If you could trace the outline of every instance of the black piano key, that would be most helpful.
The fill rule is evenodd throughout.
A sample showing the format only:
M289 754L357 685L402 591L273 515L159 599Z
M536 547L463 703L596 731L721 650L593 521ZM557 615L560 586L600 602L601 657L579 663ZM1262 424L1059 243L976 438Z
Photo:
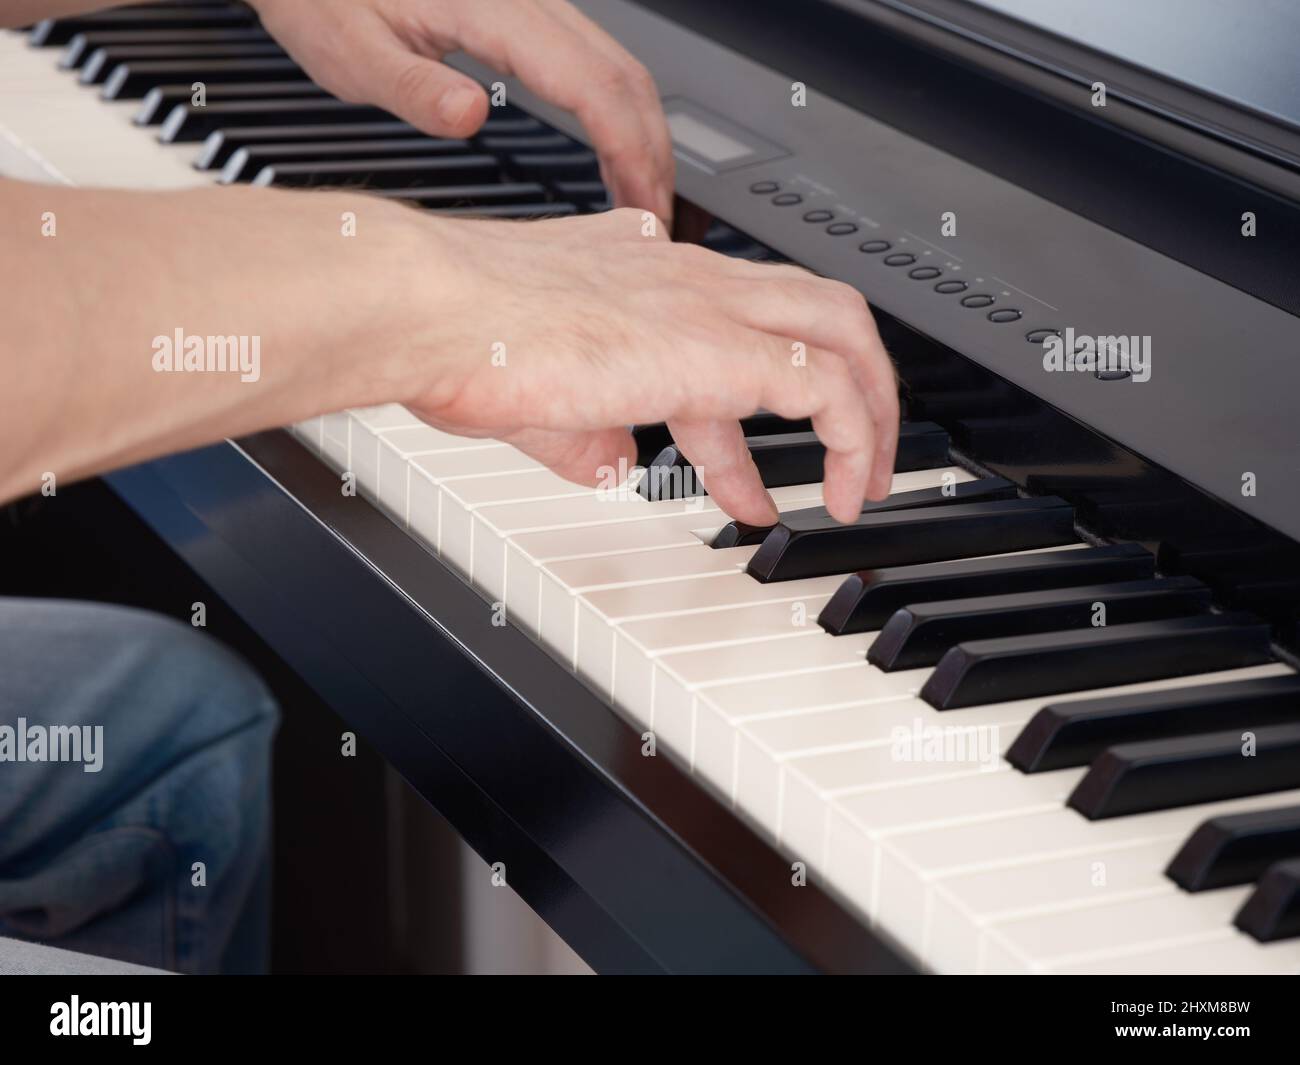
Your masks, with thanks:
M77 70L99 49L117 46L153 46L166 45L176 47L191 45L231 45L272 42L272 38L258 26L232 29L121 31L101 31L78 34L69 41L60 57L59 66L64 69Z
M468 151L468 141L410 137L410 138L265 144L240 148L230 157L218 181L224 184L251 181L263 167L290 163L311 162L331 163L371 159L395 159Z
M1300 936L1300 859L1277 863L1264 873L1256 887L1234 919L1235 926L1261 942L1274 942Z
M224 167L235 152L244 147L259 147L272 144L316 143L329 141L380 140L406 139L411 140L428 140L428 135L405 122L394 120L386 122L369 122L292 126L248 127L234 127L215 130L207 136L200 153L193 164L196 169L204 170Z
M811 483L821 480L825 448L814 432L746 437L746 443L764 485L769 488ZM640 494L651 500L675 499L707 494L703 484L691 464L676 445L669 445L647 466L645 475L638 487Z
M482 150L495 153L535 152L546 153L582 151L582 146L565 135L551 131L540 130L535 132L520 134L511 134L492 131L480 131L476 138L478 147Z
M746 442L764 485L769 488L819 482L822 478L825 448L813 431L783 432L767 435L746 435ZM683 493L691 495L707 494L701 479L695 475L687 458L675 445L670 444L646 466L646 474L638 488L639 493L650 499L684 498ZM894 471L901 472L932 468L946 463L948 452L948 434L934 423L903 423L900 429Z
M1198 826L1168 865L1165 873L1182 888L1189 891L1209 890L1249 883L1256 880L1275 862L1300 857L1300 805L1210 818Z
M509 205L494 205L475 207L427 208L433 213L445 216L462 217L474 217L524 220L528 219L571 216L577 214L578 210L575 205L561 202L542 202L544 203Z
M244 101L228 103L210 103L203 107L179 105L165 119L158 136L165 143L200 142L216 129L244 127L373 122L378 123L392 123L392 116L377 107L326 98L318 98L268 101Z
M207 61L159 62L154 61L119 64L106 79L101 94L104 99L141 99L156 86L184 83L191 88L198 81L209 87L234 82L305 81L307 77L294 61L286 57L268 57L257 59L216 59Z
M536 153L524 152L511 154L507 157L509 169L515 174L526 179L544 181L594 179L598 177L599 170L597 158L593 152L583 150L575 152Z
M746 572L764 583L888 566L898 566L1076 543L1073 506L1056 497L947 504L910 510L871 513L837 530L823 530L818 523L784 519L772 531L749 561Z
M539 134L547 132L548 128L539 121L533 118L521 115L520 117L513 117L497 116L489 117L477 133L476 136Z
M482 184L376 190L375 195L412 202L436 211L465 210L493 210L506 207L532 207L545 200L545 188L538 183L489 183Z
M1300 722L1300 676L1279 676L1157 691L1126 694L1054 704L1041 708L1020 732L1006 754L1009 762L1024 772L1041 772L1088 764L1105 749L1116 744L1231 729Z
M936 487L892 494L884 500L867 502L861 511L863 515L880 512L928 507L958 502L1016 498L1016 486L1003 478L991 477L955 484L950 487ZM732 520L717 532L711 542L713 549L760 544L775 526L754 526ZM819 523L825 534L833 536L851 527L838 522L830 517L825 507L814 507L786 513L782 525L788 519L800 522Z
M1154 556L1136 543L1089 548L865 570L847 577L821 612L817 623L835 636L878 630L898 608L914 603L1136 579L1154 576Z
M206 90L207 103L194 109L201 111L209 107L242 102L265 103L277 100L307 100L326 97L325 91L310 81L297 81L245 82L215 85ZM194 92L191 84L157 85L144 96L133 119L134 123L141 126L153 126L164 122L179 108L190 108Z
M121 64L156 61L178 62L189 60L195 63L220 59L248 59L283 58L287 55L277 43L271 40L240 43L216 43L181 45L127 45L102 47L91 53L80 68L79 81L84 84L103 84Z
M812 428L810 419L785 419L771 412L761 411L739 420L745 437L809 432ZM663 449L674 443L667 425L662 422L639 425L632 428L632 434L638 450L637 464L647 468ZM558 192L566 183L556 183L554 187Z
M1069 797L1068 805L1092 820L1102 819L1291 789L1300 787L1300 723L1121 744L1107 749L1094 762Z
M256 24L256 16L250 9L236 5L169 9L157 8L124 8L61 18L45 19L35 25L29 35L29 44L40 47L65 45L77 34L112 30L219 29L249 26Z
M926 702L941 710L1055 694L1261 664L1271 661L1269 626L1251 614L1213 614L1182 618L969 642L952 647L941 659L919 694Z
M403 188L484 182L492 180L499 172L497 160L493 156L476 154L452 155L428 155L403 159L371 159L332 163L322 162L287 163L264 167L251 182L255 186L308 187L333 186L363 186L375 188Z
M950 444L949 435L946 430L934 423L926 421L908 421L900 426L894 472L899 473L938 468L950 464L949 448Z
M899 610L888 621L868 650L867 660L885 672L935 665L951 646L967 641L1086 627L1095 624L1098 603L1105 607L1105 624L1122 624L1204 613L1211 605L1210 589L1194 578L1172 578L1067 588L914 604Z

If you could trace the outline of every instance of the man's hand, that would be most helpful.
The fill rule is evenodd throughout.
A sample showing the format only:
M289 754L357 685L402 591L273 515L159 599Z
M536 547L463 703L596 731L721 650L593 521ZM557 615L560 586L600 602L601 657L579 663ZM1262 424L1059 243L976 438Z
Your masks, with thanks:
M592 485L602 480L601 467L633 467L636 455L628 424L665 420L716 502L736 519L770 525L777 513L759 478L736 420L762 407L789 418L809 417L826 448L824 497L830 513L844 522L856 518L866 495L882 499L891 484L899 416L894 373L864 299L854 289L794 267L756 264L670 241L637 210L617 210L601 215L524 224L411 217L413 234L426 251L408 251L403 304L412 316L404 325L403 403L434 424L460 434L493 436L508 441L570 479Z
M564 0L250 0L266 27L317 82L342 99L378 105L434 136L465 137L477 130L488 116L489 100L479 83L440 62L446 54L461 50L502 74L515 76L541 98L576 115L590 136L616 204L650 210L666 220L671 217L674 164L670 137L654 83L648 71L610 36Z

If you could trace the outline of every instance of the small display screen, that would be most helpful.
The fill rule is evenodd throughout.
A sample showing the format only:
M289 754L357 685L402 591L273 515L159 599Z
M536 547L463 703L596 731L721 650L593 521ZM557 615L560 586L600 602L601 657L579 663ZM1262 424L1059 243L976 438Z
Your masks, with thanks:
M673 140L682 147L711 163L720 164L753 154L752 148L712 127L690 114L680 111L670 111L666 117Z

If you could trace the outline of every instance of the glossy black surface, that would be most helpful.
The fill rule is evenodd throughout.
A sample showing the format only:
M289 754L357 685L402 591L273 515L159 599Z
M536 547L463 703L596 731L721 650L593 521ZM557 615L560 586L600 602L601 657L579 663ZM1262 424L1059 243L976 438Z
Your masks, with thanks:
M886 672L934 665L952 645L967 641L1094 626L1100 617L1109 625L1168 618L1204 612L1210 607L1210 590L1193 578L1166 578L1153 580L1025 592L909 605L892 616L868 649L867 660Z
M367 122L392 123L392 116L378 108L331 99L316 99L263 102L216 103L201 107L190 105L176 107L165 119L158 138L166 143L181 143L201 141L214 131L223 128Z
M1271 942L1300 937L1300 859L1277 863L1266 871L1256 888L1235 918L1235 926L1262 942Z
M1015 486L1001 478L982 478L946 486L893 493L885 499L865 504L861 511L863 515L881 512L921 508L952 503L1011 498L1016 496ZM813 537L825 536L832 540L842 535L841 530L851 534L852 525L845 525L830 517L825 507L815 507L785 513L781 525L798 526L799 532L795 534ZM775 526L753 526L733 521L720 528L711 543L712 548L723 548L760 544Z
M1262 664L1272 659L1268 626L1247 613L1203 616L966 642L946 652L920 692L920 697L942 710L1136 682Z
M791 518L774 528L748 563L747 572L760 581L769 582L870 569L965 558L978 555L1056 546L1077 541L1071 505L1054 497L949 504L897 511L882 511L861 516L855 524L842 527L842 531L817 532L825 523Z
M265 167L254 177L252 184L256 186L274 185L284 187L360 186L387 189L432 186L442 184L459 186L492 180L499 172L497 160L491 155L461 153L460 145L454 144L433 154L406 158L383 158L336 162L285 162Z
M307 76L291 58L272 57L249 59L216 59L208 61L182 62L168 61L123 63L114 69L104 83L102 94L105 99L141 99L155 86L185 83L193 95L193 82L202 82L206 87L227 83L303 80Z
M1300 787L1300 724L1262 727L1245 734L1237 730L1123 744L1108 748L1092 765L1067 802L1090 820L1114 817Z
M1211 818L1199 826L1171 861L1165 873L1180 886L1189 891L1211 890L1255 881L1273 862L1300 856L1300 805L1277 809Z
M1017 768L1027 772L1039 772L1087 764L1108 747L1122 743L1232 729L1247 730L1266 725L1300 721L1300 675L1281 676L1079 700L1046 706L1037 712L1012 743L1005 757Z
M1057 588L1090 583L1153 577L1155 558L1138 544L1122 544L1010 556L864 570L847 577L818 616L818 623L834 636L879 629L896 610L914 603Z

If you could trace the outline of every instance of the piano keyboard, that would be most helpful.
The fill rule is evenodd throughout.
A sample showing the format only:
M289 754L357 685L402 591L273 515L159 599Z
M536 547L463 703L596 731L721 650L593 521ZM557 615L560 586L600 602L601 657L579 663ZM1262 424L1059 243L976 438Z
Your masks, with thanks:
M1145 547L1089 541L1066 500L1024 497L1009 483L966 469L937 425L906 423L891 496L845 528L826 520L808 427L760 416L747 430L783 519L772 531L736 526L684 478L602 492L568 483L503 443L447 435L395 405L327 414L291 428L296 438L449 566L627 719L842 901L934 972L1300 972L1300 677L1275 655L1268 627L1250 614L1219 612L1196 579L1161 576ZM0 36L0 169L23 178L172 189L214 182L371 188L431 210L521 218L601 210L607 201L587 148L520 111L504 110L470 141L432 139L374 109L339 102L302 80L238 4L165 5L41 24L29 36ZM720 225L708 243L729 253L762 259L767 249ZM685 470L661 425L638 428L644 451ZM190 84L211 79L205 107L188 102Z

